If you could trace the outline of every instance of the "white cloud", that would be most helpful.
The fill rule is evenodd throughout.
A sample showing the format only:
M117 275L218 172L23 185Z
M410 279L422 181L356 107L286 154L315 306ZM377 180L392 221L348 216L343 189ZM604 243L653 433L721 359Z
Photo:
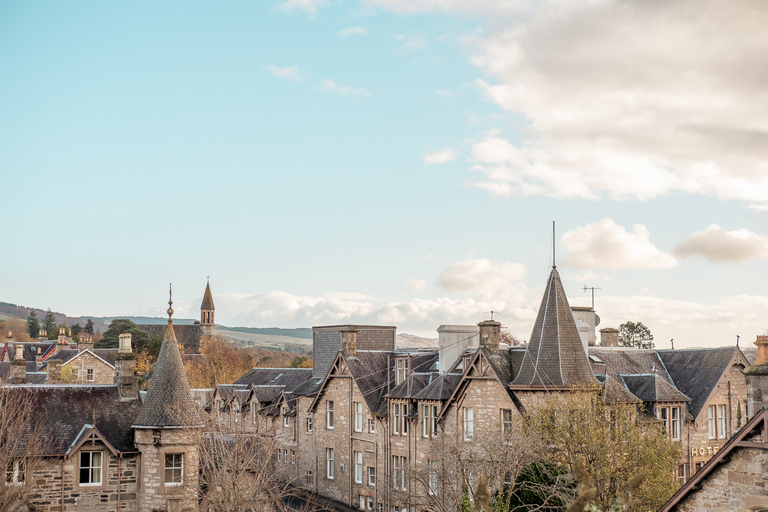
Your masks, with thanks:
M746 229L727 231L713 223L703 231L694 233L676 246L674 252L680 257L702 256L710 261L719 262L743 262L748 260L768 258L768 238L759 235Z
M631 233L610 219L606 218L597 222L569 230L561 238L562 246L570 252L564 263L575 268L608 270L629 269L667 269L677 265L676 258L656 248L649 240L650 234L647 228L640 224L635 224Z
M267 71L280 78L284 78L298 82L305 80L306 76L299 70L298 66L281 67L271 64L263 68Z
M438 96L448 98L454 98L456 94L454 94L449 91L441 89L439 89L435 91Z
M404 284L402 288L405 290L418 291L422 290L427 287L428 283L425 279L408 279Z
M441 164L446 163L452 161L456 159L458 155L458 151L450 148L445 148L440 150L422 155L422 158L425 164Z
M373 96L371 92L364 88L358 88L335 82L332 80L327 78L316 88L320 90L333 91L346 96L363 96L368 97Z
M314 17L317 13L318 9L332 4L326 0L287 0L280 4L275 8L276 10L291 11L298 10L306 12L310 17Z
M475 82L482 92L501 108L527 121L515 136L486 138L477 143L474 185L497 194L646 200L672 194L704 195L720 199L763 202L768 192L768 95L764 92L768 73L768 13L763 0L740 0L736 5L718 0L680 0L663 4L625 0L556 0L504 2L493 0L368 0L369 4L401 13L439 11L485 17L484 30L464 37L475 65L487 74ZM503 141L515 149L500 160L489 162L484 158L488 144Z
M359 26L354 26L356 27L352 27L345 29L341 30L338 34L338 36L343 37L347 37L356 35L360 35L364 36L368 35L368 31L364 28Z
M399 46L395 50L399 52L406 52L410 51L421 50L426 47L426 36L423 34L417 34L407 35L399 34L395 39L399 42Z
M498 262L485 259L469 259L455 262L439 275L435 284L452 292L480 292L486 295L490 295L493 288L501 290L511 287L513 283L519 281L525 276L527 271L524 265L514 262Z

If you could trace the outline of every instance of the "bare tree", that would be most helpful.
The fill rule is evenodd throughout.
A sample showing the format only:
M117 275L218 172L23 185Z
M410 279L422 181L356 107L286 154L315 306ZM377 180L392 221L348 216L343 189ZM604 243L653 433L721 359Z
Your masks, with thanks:
M539 479L523 479L519 478L529 466L545 458L546 448L539 436L526 436L518 423L514 423L503 431L484 432L482 442L465 442L461 432L451 426L446 427L432 442L432 446L422 463L413 470L413 479L417 484L413 494L415 502L424 508L440 512L453 512L466 508L467 500L473 499L476 487L481 477L485 477L496 510L510 510L510 504L514 503L517 511L542 511L552 509L555 504L568 503L574 496L572 477L560 471ZM527 497L532 495L541 496L541 501L528 502ZM543 465L543 471L549 470L552 465Z
M291 483L275 461L275 455L281 443L275 438L270 419L262 414L241 414L236 410L232 417L220 422L211 416L207 417L207 427L197 432L202 483L200 500L203 509L219 512L283 512L283 502L292 492Z
M34 490L33 473L43 463L40 454L45 453L46 442L36 421L33 398L29 389L19 386L0 386L0 468L3 472L4 481L0 485L0 512L13 512L27 510L30 506L30 500Z

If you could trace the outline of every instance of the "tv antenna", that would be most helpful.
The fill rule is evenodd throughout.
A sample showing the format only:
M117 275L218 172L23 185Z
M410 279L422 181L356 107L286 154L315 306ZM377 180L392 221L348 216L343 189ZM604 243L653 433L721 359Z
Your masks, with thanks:
M596 290L600 290L601 288L592 287L588 287L585 285L584 284L583 291L586 292L587 290L591 290L591 296L592 308L594 311L594 291Z

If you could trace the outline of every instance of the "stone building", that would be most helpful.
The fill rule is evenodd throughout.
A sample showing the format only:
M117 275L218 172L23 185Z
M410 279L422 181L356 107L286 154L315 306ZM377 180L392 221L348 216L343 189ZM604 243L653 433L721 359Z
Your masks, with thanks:
M768 512L768 489L766 485L766 474L768 474L768 409L763 407L757 410L750 420L685 484L672 497L658 512L692 512L704 510L711 510L721 512Z
M142 403L140 398L129 336L121 337L118 353L114 358L114 381L107 384L90 383L82 384L7 385L1 390L4 397L17 398L30 407L33 421L16 432L16 447L6 465L6 484L28 489L28 507L41 510L76 511L88 510L137 512L197 510L199 482L194 430L203 424L189 389L171 319L173 311L169 308L168 326L149 389ZM63 359L48 360L49 382L60 381ZM88 349L83 349L67 362L96 356Z
M681 447L682 455L678 475L683 482L718 451L749 417L738 415L747 398L746 379L741 370L750 365L738 347L682 350L642 350L588 346L586 351L558 273L553 266L527 347L499 346L499 322L487 319L476 326L440 326L438 349L397 350L394 345L395 327L345 325L313 327L315 367L310 371L255 368L235 384L216 388L212 409L222 421L252 420L259 413L269 420L280 444L273 455L284 476L295 486L356 509L395 512L434 508L432 501L457 485L444 475L453 474L438 454L441 440L453 435L460 445L475 452L513 427L528 409L551 393L591 387L615 400L636 404L644 421L658 422Z

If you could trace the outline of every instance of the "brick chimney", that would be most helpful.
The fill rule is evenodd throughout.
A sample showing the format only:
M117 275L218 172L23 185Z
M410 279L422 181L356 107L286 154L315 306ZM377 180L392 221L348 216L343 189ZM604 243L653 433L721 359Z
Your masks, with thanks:
M139 395L138 382L138 377L135 370L135 355L132 349L132 335L128 333L119 334L119 348L115 363L115 382L118 386L119 393L122 400L133 400L137 399Z
M768 335L758 335L755 344L757 347L757 353L756 358L754 364L756 366L760 366L768 363Z
M357 329L349 327L340 331L341 339L340 349L345 352L348 357L356 357L356 339Z
M495 355L499 355L500 331L501 324L493 320L486 320L478 324L480 335L480 340L479 342L481 347L486 347L490 354Z
M45 328L41 327L39 331L38 341L48 341L47 334L47 332Z
M614 328L605 328L600 330L601 337L600 346L608 348L614 347L618 347L618 338L619 330Z
M92 335L89 333L81 332L79 336L80 340L78 343L78 351L81 352L87 350L93 351L93 346Z
M47 363L47 372L48 374L47 383L62 383L62 369L63 361L60 359L49 359Z
M15 356L11 364L11 370L9 382L12 384L24 384L26 381L26 362L23 355L24 347L20 342L15 347Z

